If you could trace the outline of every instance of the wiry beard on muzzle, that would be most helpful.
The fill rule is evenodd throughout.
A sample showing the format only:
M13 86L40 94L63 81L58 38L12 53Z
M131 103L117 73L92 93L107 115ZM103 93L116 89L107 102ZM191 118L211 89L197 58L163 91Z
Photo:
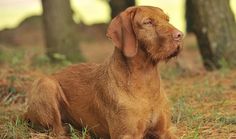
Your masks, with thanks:
M174 57L177 57L180 51L180 49L177 49L166 58L169 59L170 59Z
M175 58L177 57L180 52L180 49L178 48L174 51L168 54L167 52L161 51L162 50L158 49L158 46L154 47L149 47L147 46L152 46L154 45L147 42L139 42L140 46L139 47L146 55L149 60L153 61L153 63L159 63L157 62L164 60L162 61L168 62L170 59ZM164 47L163 45L162 47Z
M180 51L180 49L176 49L176 50L170 53L171 54L166 54L166 52L157 52L153 54L150 54L153 60L158 61L156 62L161 61L162 61L162 60L166 62L168 62L170 59L175 58L179 55Z
M177 58L178 54L179 56L180 50L181 49L176 49L175 51L168 56L167 57L165 60L166 63L169 62L170 59Z

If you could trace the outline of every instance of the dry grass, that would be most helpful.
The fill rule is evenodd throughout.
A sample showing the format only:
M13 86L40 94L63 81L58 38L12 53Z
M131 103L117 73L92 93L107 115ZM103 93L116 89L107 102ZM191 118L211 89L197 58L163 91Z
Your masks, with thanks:
M179 78L177 80L178 82L174 81L166 83L166 88L170 88L167 91L172 101L173 105L173 120L176 124L178 129L178 134L183 138L190 139L194 138L198 139L227 139L231 137L236 136L236 117L235 113L236 107L236 82L235 78L236 76L236 71L229 71L223 74L219 71L214 73L204 73L206 74L191 77Z

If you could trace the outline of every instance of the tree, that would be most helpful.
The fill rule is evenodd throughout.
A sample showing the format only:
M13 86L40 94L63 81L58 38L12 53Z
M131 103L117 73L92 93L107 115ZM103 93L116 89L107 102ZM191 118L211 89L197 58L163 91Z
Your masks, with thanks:
M199 46L200 52L202 56L206 69L213 70L221 67L222 61L226 63L231 66L236 66L236 25L233 13L230 8L229 0L187 0L187 6L186 10L188 17L187 17L189 21L192 21L189 30L194 32L196 34Z
M72 18L73 12L70 6L70 1L68 0L42 0L43 14L43 21L44 25L45 37L47 49L47 53L50 58L54 61L58 60L58 55L60 59L64 55L68 61L69 59L71 62L75 62L84 59L81 55L80 50L78 46L78 42L76 38L76 34L75 29L76 25L73 20Z
M185 9L186 13L185 11L186 26L186 31L187 33L191 33L194 31L190 30L194 27L192 27L193 23L191 18L192 16L192 9L193 3L192 5L192 0L186 0L185 6L186 10Z
M117 15L122 11L131 6L134 6L135 4L135 0L109 0L109 5L111 9L111 18L113 18Z

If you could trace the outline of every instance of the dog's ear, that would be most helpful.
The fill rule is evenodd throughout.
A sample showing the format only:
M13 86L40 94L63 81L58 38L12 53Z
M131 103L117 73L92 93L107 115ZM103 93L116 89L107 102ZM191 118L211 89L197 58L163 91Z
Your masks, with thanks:
M135 13L135 8L131 7L132 8L129 8L113 19L110 24L107 31L107 37L111 39L113 43L117 48L121 49L126 57L132 57L136 55L137 51L137 42L135 34L133 28L132 23Z
M107 30L107 32L106 36L110 39L111 39L113 43L117 48L122 49L123 46L121 45L123 45L122 40L123 42L122 33L123 35L121 27L122 26L121 23L122 25L121 21L121 17L119 15L115 17L111 22Z

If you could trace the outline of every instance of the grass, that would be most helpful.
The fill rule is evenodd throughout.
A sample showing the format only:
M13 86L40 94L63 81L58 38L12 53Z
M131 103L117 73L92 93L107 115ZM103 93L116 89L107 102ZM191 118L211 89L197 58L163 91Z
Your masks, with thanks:
M68 124L69 126L69 132L71 139L86 139L88 137L89 133L88 129L89 128L85 127L81 130L83 131L79 131L75 129L72 125Z
M178 130L177 131L178 136L182 139L228 139L236 137L236 118L235 114L236 86L236 71L228 69L227 66L221 70L214 72L204 72L194 75L186 73L177 66L172 66L170 67L164 67L161 72L163 79L163 84L172 104L172 119ZM27 48L15 48L13 49L4 47L0 49L0 63L1 67L0 74L0 138L4 139L47 138L52 138L49 130L39 131L29 127L29 124L25 122L20 118L26 108L25 105L25 95L28 91L31 83L38 75L38 71L43 71L47 74L59 69L67 65L62 63L57 65L51 64L41 50L35 50ZM73 139L85 139L88 135L89 128L85 128L81 131L77 130L71 125L67 123L68 132L68 136Z
M207 73L204 76L190 77L177 80L182 84L176 86L174 85L172 89L168 91L173 104L173 120L176 124L183 139L190 139L194 138L199 139L211 138L220 139L226 139L232 136L236 136L235 111L235 104L236 92L232 85L230 81L235 77L235 71L230 71L226 73L225 72L223 77L221 71L213 73ZM180 89L180 86L185 87Z
M1 133L0 138L4 139L8 139L10 138L14 139L19 138L29 138L30 136L28 130L28 124L18 117L17 118L15 121L8 121L3 125Z
M12 105L5 107L1 106L0 109L0 138L3 139L23 139L32 138L36 139L49 138L54 138L52 134L50 129L45 129L41 127L30 124L21 118L25 110L25 104L21 104L23 105L17 106ZM87 128L83 128L81 132L73 127L73 126L69 124L65 124L64 127L69 130L68 131L68 136L72 139L86 139L88 135L88 130Z

